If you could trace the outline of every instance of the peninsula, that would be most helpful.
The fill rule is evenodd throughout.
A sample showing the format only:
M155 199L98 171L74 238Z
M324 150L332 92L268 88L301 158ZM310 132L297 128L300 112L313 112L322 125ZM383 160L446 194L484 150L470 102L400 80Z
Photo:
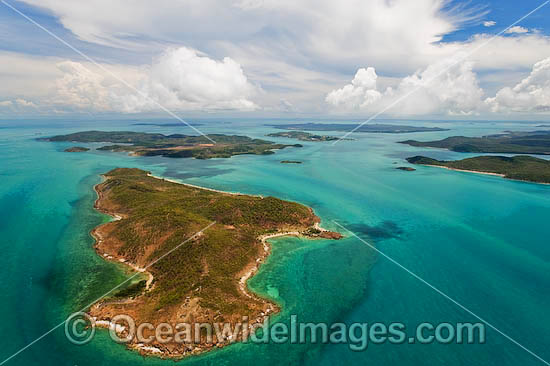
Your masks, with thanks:
M337 131L348 132L354 130L354 132L379 133L403 133L422 132L445 131L449 130L436 127L421 127L400 125L382 124L348 124L326 123L306 123L302 124L283 124L267 125L279 129L293 130L316 131Z
M267 239L277 236L290 235L318 238L339 239L340 233L327 231L319 227L320 220L308 206L275 198L222 192L179 183L151 176L148 172L139 169L117 168L105 174L104 181L95 187L98 197L95 208L116 218L94 229L92 234L96 240L95 248L99 255L107 260L126 264L148 277L91 306L88 313L103 327L115 326L109 322L116 314L128 314L139 324L145 322L157 324L243 323L243 317L248 317L248 326L236 337L219 337L215 332L212 340L200 332L198 343L193 336L191 343L153 341L145 346L133 339L127 346L143 354L174 358L200 353L236 341L279 309L277 304L249 292L246 284L269 254L270 249ZM116 328L122 333L126 330Z
M529 156L516 156L512 157L498 156L481 156L455 161L443 161L421 156L414 156L406 159L409 163L446 168L452 170L465 171L477 173L496 175L509 179L533 182L538 183L550 183L550 161Z
M271 137L281 137L297 139L301 141L311 141L315 142L330 141L334 141L340 139L337 137L325 135L317 135L302 131L286 131L284 132L271 133L266 136Z
M424 142L412 140L401 141L400 143L418 147L430 147L447 149L457 152L488 153L532 154L546 155L550 155L550 131L533 131L531 132L507 132L505 133L480 137L473 137L455 136L446 138L441 140Z
M275 150L290 147L303 147L299 144L290 145L282 144L276 144L272 142L259 139L255 139L245 136L214 134L206 135L209 137L178 134L165 135L157 133L151 133L120 131L86 131L63 135L38 139L45 141L59 142L110 143L114 145L101 146L98 150L126 152L139 156L161 156L173 158L195 158L199 159L220 158L228 158L235 155L250 154L262 155L273 154Z

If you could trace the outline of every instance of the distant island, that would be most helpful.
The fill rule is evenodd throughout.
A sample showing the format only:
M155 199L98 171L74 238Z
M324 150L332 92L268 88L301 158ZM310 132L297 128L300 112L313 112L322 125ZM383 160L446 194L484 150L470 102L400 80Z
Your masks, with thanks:
M542 128L550 128L550 125L548 124L541 124L543 125L538 125L535 127Z
M89 151L90 149L85 147L75 146L68 148L63 151L68 152L82 152Z
M430 166L441 167L453 170L464 171L486 174L497 175L505 178L510 179L540 183L550 183L550 161L529 156L516 156L512 157L496 156L481 156L455 161L443 161L421 156L416 156L405 159L410 163Z
M126 152L139 156L161 156L173 158L195 158L199 159L222 158L228 158L235 155L250 154L262 155L273 154L274 150L289 147L303 147L299 144L290 145L278 144L268 141L243 136L216 134L207 135L217 143L215 144L204 136L197 136L178 134L165 135L157 133L151 133L120 131L86 131L38 139L42 140L56 142L64 141L90 143L94 142L113 143L115 145L108 145L98 148L98 150Z
M284 132L271 133L266 136L271 137L281 137L297 139L303 141L311 141L315 142L328 141L332 141L339 140L338 137L323 135L317 135L302 131L288 131Z
M480 137L473 137L455 136L436 141L423 142L412 140L401 141L400 143L418 147L430 147L447 149L458 152L487 153L533 154L537 154L546 155L550 154L550 131L534 131L530 132L508 132L501 134L491 135Z
M114 314L128 314L139 324L146 322L157 324L164 322L193 324L208 323L229 323L233 325L243 321L243 316L249 316L249 325L243 332L250 332L253 326L260 324L269 316L279 311L278 305L250 292L246 284L265 260L270 250L268 239L278 236L292 235L313 238L340 239L340 233L327 231L319 227L320 220L309 207L294 202L284 201L276 198L229 193L183 184L151 176L148 172L139 169L117 168L105 174L104 181L95 187L98 197L94 208L116 219L94 229L92 234L96 240L95 248L99 255L106 260L125 264L135 270L143 273L143 278L90 307L89 312L99 326L108 327ZM226 345L241 339L242 333L231 339L215 335L210 342L201 332L199 343L153 343L145 345L134 340L127 345L143 354L174 358L195 354ZM178 246L182 245L160 260L154 261Z
M446 131L449 129L445 129L436 127L422 127L398 125L382 124L366 124L362 125L358 124L345 124L323 123L306 123L302 124L281 124L267 125L279 129L295 130L318 131L341 131L348 132L356 129L355 132L380 133L402 133L423 132Z
M302 161L288 160L284 160L279 163L288 164L302 164Z
M196 126L200 126L204 124L198 123L185 123L181 122L173 123L149 123L141 122L139 123L134 123L131 125L140 126L148 126L169 127L181 127Z
M417 170L411 167L409 167L399 166L401 167L397 167L396 169L406 171L414 171Z

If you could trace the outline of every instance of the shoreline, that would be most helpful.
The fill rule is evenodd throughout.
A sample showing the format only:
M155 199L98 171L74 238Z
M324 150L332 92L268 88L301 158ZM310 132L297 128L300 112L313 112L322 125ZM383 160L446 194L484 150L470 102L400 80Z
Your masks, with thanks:
M153 175L152 173L148 173L147 175L154 178L186 186L198 189L210 191L219 193L224 194L241 196L245 196L258 197L263 198L264 196L263 195L247 194L236 192L224 191L206 187L204 187L183 182L172 179L167 178Z
M277 237L292 236L314 239L333 238L341 238L342 234L329 231L320 226L320 218L314 214L313 210L310 208L312 214L319 220L305 230L299 231L282 231L258 236L257 240L262 244L259 249L259 255L245 266L238 276L237 286L241 293L246 297L262 303L265 309L259 313L254 322L249 323L249 330L253 329L256 323L263 323L268 317L280 312L280 305L272 299L264 297L249 290L247 284L248 280L258 273L262 265L271 253L271 246L269 240ZM101 207L102 193L98 190L98 186L108 180L107 176L102 174L103 181L93 186L97 196L94 202L94 209L113 218L112 220L97 226L89 232L95 241L93 247L97 254L104 260L124 265L133 271L147 275L148 277L144 294L151 290L154 278L152 274L143 268L121 256L108 254L99 247L104 240L99 230L106 224L124 219L124 216ZM142 355L178 360L190 356L204 353L214 349L207 345L197 344L192 351L175 354L168 354L153 345L146 345L139 343L132 343L127 345L127 349L137 351ZM153 178L198 189L216 192L222 194L257 197L264 198L260 195L249 195L236 192L227 192L180 182L162 177L155 176L149 173L147 175ZM111 303L102 299L92 305L87 312L94 319L97 327L109 329L115 327L108 319L104 319L99 316L92 316L92 310L100 309L103 305ZM239 340L231 342L219 341L215 348L222 348ZM319 232L307 235L308 230L314 229ZM126 299L122 301L132 302L136 299ZM323 237L324 233L328 233L329 237Z
M509 178L504 174L495 173L471 170L461 169L444 166L439 165L423 164L418 164L421 165L431 167L441 168L453 171L463 172L470 173L486 175L495 176L500 177L507 180L519 182L536 184L543 185L550 185L550 183L540 182L525 180L510 178Z

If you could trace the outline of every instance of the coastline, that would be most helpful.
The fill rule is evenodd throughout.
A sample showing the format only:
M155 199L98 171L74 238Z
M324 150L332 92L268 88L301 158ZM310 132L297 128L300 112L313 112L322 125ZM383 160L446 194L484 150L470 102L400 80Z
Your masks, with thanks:
M206 187L195 185L188 183L186 183L172 179L167 178L153 175L154 174L148 173L147 175L154 178L174 183L194 188L204 190L215 192L223 194L242 196L246 196L257 197L263 198L264 196L263 195L245 194L238 192L234 192L224 191Z
M425 164L420 164L420 165L432 167L441 168L454 171L470 173L479 174L485 175L496 176L512 181L527 183L537 184L542 185L550 185L550 183L540 182L525 180L509 178L504 174L495 173L479 171L462 169L448 167L446 166L437 165Z
M271 252L269 240L278 237L290 236L303 237L311 239L319 239L326 238L338 239L342 237L339 233L332 232L320 226L320 218L314 214L313 210L309 208L318 221L304 231L282 231L258 236L257 238L262 244L259 251L259 255L245 266L238 276L238 287L241 293L248 298L256 300L264 305L265 309L259 313L258 317L253 318L249 325L248 332L253 331L256 324L262 324L270 316L276 314L280 311L280 306L271 299L263 297L249 290L247 284L248 280L257 273ZM107 224L124 219L124 215L110 211L101 206L102 194L98 186L106 181L107 177L102 174L103 181L93 186L97 196L94 205L94 209L113 218L113 220L99 225L90 231L90 235L95 239L94 248L97 254L105 260L125 265L133 271L148 275L145 292L151 291L154 278L147 270L119 255L113 255L102 250L101 245L104 239L100 230ZM223 339L214 345L207 345L197 344L192 350L176 354L172 353L166 354L164 350L153 345L146 345L139 343L126 344L128 349L137 351L144 356L154 356L162 358L180 359L188 356L201 354L216 348L220 348L239 341L239 339L228 341ZM92 315L93 311L98 311L104 304L112 303L101 299L90 307L88 311L98 327L110 329L114 329L118 332L125 332L124 328L118 328L107 319ZM198 189L216 192L221 194L247 196L265 198L260 195L248 195L236 192L227 192L180 182L162 177L155 176L149 173L147 175L153 178ZM135 302L135 299L126 299L121 302Z

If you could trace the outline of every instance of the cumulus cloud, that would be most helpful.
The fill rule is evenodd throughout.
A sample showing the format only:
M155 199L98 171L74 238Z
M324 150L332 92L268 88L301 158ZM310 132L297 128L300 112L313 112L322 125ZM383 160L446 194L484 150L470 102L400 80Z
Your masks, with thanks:
M421 73L435 64L461 51L467 53L477 50L469 57L487 89L485 78L498 72L503 79L488 86L490 93L518 80L518 73L527 71L538 61L550 55L550 37L533 29L513 27L510 33L493 38L492 34L477 34L466 40L449 42L444 36L468 25L481 23L488 28L497 24L492 20L482 21L488 14L487 9L448 0L347 0L345 4L331 0L196 0L183 1L163 0L90 0L82 2L51 0L21 0L26 3L43 8L78 38L95 44L89 51L103 50L103 57L115 57L111 49L97 47L97 44L121 48L120 54L132 56L135 64L143 63L143 57L162 52L166 45L185 45L191 56L182 64L187 69L195 68L202 81L191 78L192 73L182 74L164 73L155 68L155 62L169 68L176 64L168 58L184 57L183 51L157 58L153 64L136 69L127 65L116 70L127 70L133 85L146 96L126 90L99 70L88 67L104 79L98 81L78 70L63 71L53 68L63 79L67 73L76 75L66 77L67 86L63 90L76 105L85 106L93 93L100 101L89 101L96 106L117 111L136 112L154 110L155 100L171 109L225 109L252 110L259 104L272 110L288 110L279 100L289 100L301 112L324 113L322 100L333 90L329 104L335 107L361 110L383 105L400 93L398 83L393 83L391 92L386 90L386 79ZM0 101L41 91L46 84L42 72L35 78L15 77L6 84L0 61ZM366 63L379 73L375 89L342 81L343 75L350 75ZM202 68L230 70L234 78L206 73ZM213 88L205 86L220 82L225 87ZM264 92L257 93L253 85L261 85ZM233 97L229 98L224 90L234 90ZM208 57L192 49L199 49L208 53ZM78 81L88 86L72 87ZM425 96L431 106L434 98ZM449 109L460 111L459 104ZM193 89L186 87L195 82Z
M374 67L368 67L367 69L361 68L358 70L350 84L348 84L341 88L331 91L325 98L326 102L334 106L343 106L354 109L362 109L374 103L380 99L382 95L377 89L377 76Z
M248 80L239 64L229 57L225 57L221 62L199 54L194 50L182 47L168 50L155 60L150 69L143 90L149 98L170 108L181 109L224 109L253 110L259 107L249 99L255 89ZM155 108L147 101L142 101L131 107L127 103L127 107L132 108L138 111L144 108Z
M507 29L505 33L512 34L519 34L528 33L529 31L528 29L521 26L514 26L508 29Z
M483 90L479 87L477 78L473 70L473 62L456 62L463 57L457 56L429 66L425 69L402 79L395 88L389 87L383 92L378 91L376 85L376 74L374 68L360 69L351 83L342 88L331 91L326 97L326 101L333 106L372 112L377 112L390 106L386 113L395 115L444 114L461 115L474 113L482 103Z
M220 109L241 110L252 110L259 107L249 99L256 89L248 80L239 64L227 57L220 61L201 55L197 51L183 47L168 50L155 59L151 65L134 68L121 65L96 65L67 60L56 63L59 76L53 82L56 86L40 98L40 105L46 109L61 108L70 111L114 112L133 113L149 111L159 111L161 106L174 111L187 110L216 110ZM35 103L20 98L3 102L0 106L37 107Z
M550 58L547 58L535 64L529 76L513 87L505 87L498 91L494 98L488 98L485 102L493 112L531 112L550 111Z

